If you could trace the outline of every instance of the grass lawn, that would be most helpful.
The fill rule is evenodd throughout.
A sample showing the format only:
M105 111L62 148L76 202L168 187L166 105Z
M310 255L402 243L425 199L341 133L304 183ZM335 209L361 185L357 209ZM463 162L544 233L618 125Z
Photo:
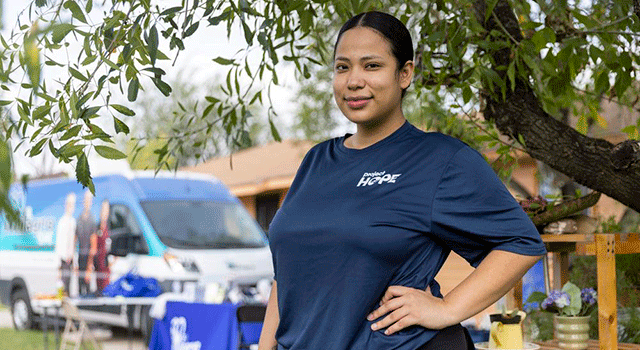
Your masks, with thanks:
M43 332L34 330L24 331L16 331L11 328L0 328L0 350L40 350L44 349L44 343ZM55 349L55 334L51 331L47 333L48 341L48 349ZM93 349L92 345L85 342L85 348L89 350Z
M44 348L44 344L43 333L40 331L16 331L11 328L0 328L0 339L3 339L0 343L0 350L11 350L15 349L30 350L40 350ZM49 348L54 348L54 337L52 333L48 333Z

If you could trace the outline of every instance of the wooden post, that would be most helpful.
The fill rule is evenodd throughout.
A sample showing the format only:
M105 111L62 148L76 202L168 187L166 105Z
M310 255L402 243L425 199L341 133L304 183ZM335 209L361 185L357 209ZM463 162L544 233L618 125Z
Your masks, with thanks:
M617 307L616 284L615 253L615 235L611 234L596 234L596 240L597 272L598 296L598 301L599 347L601 350L618 349L617 336Z
M569 252L563 251L558 253L558 257L560 269L559 274L560 272L560 286L556 289L561 289L569 280Z

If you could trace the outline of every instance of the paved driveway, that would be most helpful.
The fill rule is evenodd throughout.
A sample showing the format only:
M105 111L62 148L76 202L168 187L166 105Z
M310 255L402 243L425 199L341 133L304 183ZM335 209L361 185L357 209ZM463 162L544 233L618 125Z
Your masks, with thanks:
M96 336L101 343L104 350L146 350L147 348L142 339L141 335L138 333L133 333L130 337L126 330L117 328L112 331L107 329L97 329L95 332ZM10 312L6 309L0 309L0 328L13 328ZM53 337L53 332L51 332L49 336Z

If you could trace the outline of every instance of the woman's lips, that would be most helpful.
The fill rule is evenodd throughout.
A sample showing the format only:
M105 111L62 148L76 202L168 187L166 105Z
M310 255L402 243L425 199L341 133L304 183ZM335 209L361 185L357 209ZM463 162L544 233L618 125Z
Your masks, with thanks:
M370 99L371 98L358 98L354 99L347 99L346 101L348 106L353 109L359 109L364 107L369 103Z

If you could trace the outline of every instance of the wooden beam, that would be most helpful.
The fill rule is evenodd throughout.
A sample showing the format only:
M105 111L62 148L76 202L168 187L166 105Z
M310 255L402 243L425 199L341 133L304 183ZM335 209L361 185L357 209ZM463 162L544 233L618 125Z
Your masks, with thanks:
M615 236L612 234L597 234L595 243L596 247L597 265L598 303L598 317L600 345L600 349L604 350L611 349L617 349L617 306L616 283L615 254L616 247Z

